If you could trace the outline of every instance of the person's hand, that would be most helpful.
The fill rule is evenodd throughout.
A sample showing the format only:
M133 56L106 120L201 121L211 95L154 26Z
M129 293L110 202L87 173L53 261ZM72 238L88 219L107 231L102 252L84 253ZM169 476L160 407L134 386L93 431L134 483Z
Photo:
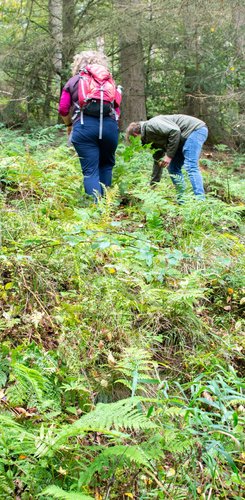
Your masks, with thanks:
M70 135L72 130L72 126L67 126L67 132L68 138Z
M162 161L161 159L158 163L159 167L162 168L168 167L169 165L172 160L173 159L167 156L165 156Z

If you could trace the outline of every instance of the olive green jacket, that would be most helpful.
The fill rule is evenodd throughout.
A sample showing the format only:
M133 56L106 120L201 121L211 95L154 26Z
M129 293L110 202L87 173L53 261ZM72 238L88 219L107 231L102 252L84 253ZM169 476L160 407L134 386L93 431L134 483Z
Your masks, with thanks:
M207 125L201 120L194 117L182 114L175 114L171 115L159 115L145 122L141 122L141 139L143 144L149 144L151 143L154 148L159 148L165 151L170 158L173 158L179 146L183 145L185 141L193 131L205 126Z

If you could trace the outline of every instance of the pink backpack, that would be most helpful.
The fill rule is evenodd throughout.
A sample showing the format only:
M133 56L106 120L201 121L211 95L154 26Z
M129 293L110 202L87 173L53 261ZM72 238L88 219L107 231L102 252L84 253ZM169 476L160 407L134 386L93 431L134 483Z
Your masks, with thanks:
M102 138L103 117L112 115L114 112L114 102L118 107L121 101L121 96L117 89L111 74L105 67L99 64L91 64L80 70L78 86L78 101L81 112L81 123L83 123L83 113L92 116L100 117L100 121L99 138Z

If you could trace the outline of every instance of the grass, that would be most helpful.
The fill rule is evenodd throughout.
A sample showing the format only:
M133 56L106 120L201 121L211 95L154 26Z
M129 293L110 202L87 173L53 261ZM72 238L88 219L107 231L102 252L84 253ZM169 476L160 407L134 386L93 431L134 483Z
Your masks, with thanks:
M74 150L65 147L62 129L56 127L25 134L2 130L1 195L1 221L0 330L1 343L0 390L1 401L0 420L0 499L92 498L98 499L203 498L242 498L244 458L243 443L244 409L244 322L242 311L244 306L243 181L241 173L242 157L222 150L204 155L202 160L204 179L208 194L206 202L196 202L189 191L185 206L177 206L170 180L165 172L161 183L153 192L149 187L149 175L152 163L150 151L135 144L133 148L120 143L114 175L114 186L98 204L94 205L84 196L80 169Z

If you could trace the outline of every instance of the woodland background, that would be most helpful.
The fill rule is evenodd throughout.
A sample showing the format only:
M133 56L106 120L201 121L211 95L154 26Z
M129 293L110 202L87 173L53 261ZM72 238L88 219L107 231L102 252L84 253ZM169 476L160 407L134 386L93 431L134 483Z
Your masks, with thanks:
M70 76L70 65L75 53L90 48L104 51L110 57L111 69L116 79L124 88L123 112L120 124L122 131L130 121L150 117L155 114L182 112L200 117L208 124L210 131L209 140L214 143L220 142L238 146L243 142L245 127L244 59L245 49L244 35L245 9L243 0L142 0L138 2L132 0L86 0L51 0L42 2L38 0L2 0L0 4L1 26L1 121L9 126L28 124L54 124L57 118L57 106L61 87Z

